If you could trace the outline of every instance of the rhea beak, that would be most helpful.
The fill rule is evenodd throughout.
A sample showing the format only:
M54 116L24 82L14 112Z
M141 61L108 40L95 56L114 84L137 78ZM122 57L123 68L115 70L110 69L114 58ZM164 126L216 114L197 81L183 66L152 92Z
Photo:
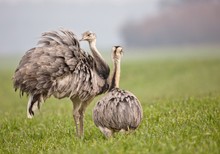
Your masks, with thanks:
M86 36L82 35L82 38L78 41L84 41L88 38Z
M84 41L84 38L82 38L78 41Z

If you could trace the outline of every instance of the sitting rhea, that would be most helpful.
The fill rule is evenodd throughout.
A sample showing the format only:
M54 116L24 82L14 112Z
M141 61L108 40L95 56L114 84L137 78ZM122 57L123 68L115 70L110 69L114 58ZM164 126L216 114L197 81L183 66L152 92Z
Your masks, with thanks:
M134 130L138 127L142 119L143 115L143 113L142 108L140 103L135 95L128 91L119 89L120 69L120 64L122 53L123 55L122 47L118 46L114 46L112 49L112 57L114 65L114 71L112 76L110 88L108 92L96 105L93 111L93 119L95 124L107 138L111 137L112 136L114 132L123 132L127 131Z

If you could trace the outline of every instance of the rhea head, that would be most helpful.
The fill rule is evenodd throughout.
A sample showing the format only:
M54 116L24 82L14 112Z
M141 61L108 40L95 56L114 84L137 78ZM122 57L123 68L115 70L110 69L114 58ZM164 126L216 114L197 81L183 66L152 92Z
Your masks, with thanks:
M94 33L91 31L87 31L82 34L82 39L79 40L82 41L86 41L91 42L95 40L96 40L96 36L95 33Z
M112 49L112 56L113 60L120 60L123 55L123 50L121 46L113 46Z

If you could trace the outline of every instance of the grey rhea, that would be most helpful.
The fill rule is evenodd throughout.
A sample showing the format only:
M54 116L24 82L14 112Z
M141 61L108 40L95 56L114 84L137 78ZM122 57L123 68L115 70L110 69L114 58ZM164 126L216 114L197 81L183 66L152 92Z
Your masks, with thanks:
M122 53L122 47L118 46L114 46L112 50L112 55L114 66L114 71L112 76L110 88L108 92L96 105L93 110L93 119L95 124L107 138L112 136L114 132L135 130L139 125L143 117L143 113L141 105L139 101L135 95L130 92L125 90L119 89L120 69L120 64Z
M88 41L91 49L92 55L89 54L81 49L75 34L68 30L61 29L57 31L51 31L43 33L39 41L37 46L26 52L15 71L13 78L13 83L15 90L20 89L20 95L26 93L29 97L27 108L27 114L28 118L33 118L35 109L39 109L42 103L51 96L60 99L67 97L73 102L73 116L75 123L77 136L82 137L84 134L83 121L84 117L84 113L88 104L92 101L94 97L107 91L109 86L107 81L110 70L103 58L96 48L96 35L90 31L88 31L82 34L82 40Z

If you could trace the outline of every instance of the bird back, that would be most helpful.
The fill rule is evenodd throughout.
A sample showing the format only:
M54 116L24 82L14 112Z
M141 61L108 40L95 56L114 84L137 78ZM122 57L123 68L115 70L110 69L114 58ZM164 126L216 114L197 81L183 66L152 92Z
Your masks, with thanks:
M119 131L122 129L126 130L131 129L136 129L139 125L142 119L143 115L143 113L141 105L138 99L131 92L119 89L120 88L114 88L103 97L96 105L93 111L93 117L94 123L98 126L105 127L112 130Z

